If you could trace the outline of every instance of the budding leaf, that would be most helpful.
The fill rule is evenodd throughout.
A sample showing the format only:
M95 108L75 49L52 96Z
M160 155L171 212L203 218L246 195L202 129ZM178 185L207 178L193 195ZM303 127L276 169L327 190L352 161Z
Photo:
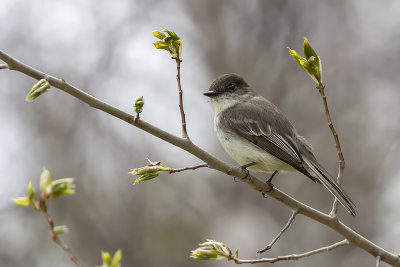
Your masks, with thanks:
M137 184L143 181L150 180L156 178L159 174L161 172L167 172L171 171L171 168L163 166L160 162L156 163L149 161L151 163L146 166L139 168L135 169L131 169L131 170L130 174L137 175L141 175L138 179L137 178L133 184L133 185Z
M309 43L307 38L304 38L304 45L303 47L305 58L299 55L296 51L289 48L288 47L289 51L290 54L301 67L303 70L307 72L310 76L318 85L322 85L322 65L321 60L320 58L312 47Z
M60 196L66 194L74 194L75 192L75 188L74 179L72 178L63 178L61 179L55 180L50 183L46 188L46 192L50 197L52 199L56 199Z
M25 206L29 206L31 203L27 197L16 197L18 198L14 198L13 200L15 204Z
M47 80L43 79L41 79L32 87L30 91L27 95L26 97L26 101L31 101L35 99L50 89L51 85L50 84Z
M167 33L165 34L158 31L153 31L153 35L157 38L161 40L154 43L155 48L169 51L174 59L180 59L182 54L182 41L179 37L174 31L169 31L171 30L164 29L163 32Z
M44 167L43 166L43 170L40 176L40 189L43 190L51 183L51 172Z
M122 253L120 249L117 251L116 251L112 259L110 253L102 251L102 256L103 264L100 266L97 267L120 267L120 262L122 258Z
M222 243L212 240L206 240L208 241L198 245L200 246L200 247L192 251L191 250L191 255L190 257L195 259L204 260L216 259L218 260L226 258L231 258L232 254L230 250L227 246Z
M54 232L58 235L65 234L63 233L68 233L69 231L68 227L64 225L58 225L60 226L55 226L53 229Z

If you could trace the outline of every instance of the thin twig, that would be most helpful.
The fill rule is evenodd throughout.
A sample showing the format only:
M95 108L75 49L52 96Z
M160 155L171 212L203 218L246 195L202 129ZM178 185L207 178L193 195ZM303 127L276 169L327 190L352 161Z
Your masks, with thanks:
M381 260L393 266L400 267L400 261L398 255L390 252L380 247L361 235L338 220L310 207L299 201L293 198L276 188L271 189L271 187L251 174L246 179L242 169L226 163L208 153L193 143L183 138L176 136L150 124L145 121L141 120L140 123L135 123L135 117L100 100L71 85L64 80L47 74L35 69L12 57L0 50L0 59L4 61L8 65L10 70L14 70L38 80L45 79L54 87L59 89L87 104L96 109L98 109L124 121L146 132L188 152L208 164L208 167L238 178L245 183L257 191L268 195L290 208L297 210L302 214L332 229L348 240L351 240L351 245L356 246L362 249L375 257L381 254Z
M268 250L272 248L272 247L280 237L289 227L295 218L298 213L298 211L293 209L292 214L287 223L273 240L264 248L256 252L259 254L263 253Z
M182 61L178 58L173 58L176 60L177 68L177 77L176 75L178 85L179 95L179 105L181 117L182 125L182 137L189 140L188 133L187 135L186 123L185 114L183 106L183 92L181 86L180 69L180 65Z
M339 169L337 179L338 184L340 185L342 181L344 169L345 167L345 162L343 152L342 152L338 134L337 133L333 125L330 114L327 102L326 96L324 91L325 87L322 83L316 87L318 90L322 98L325 110L326 118L328 122L328 125L334 138L337 151L339 159ZM333 203L332 209L329 215L332 217L336 217L337 215L338 206L339 202L337 198L336 197Z
M380 267L381 256L378 255L376 258L376 267Z
M0 69L8 69L8 65L6 64L0 64Z
M195 170L199 168L206 167L208 167L208 165L204 163L205 164L200 164L195 166L182 168L176 169L171 169L169 173L170 173L170 174L184 171L189 170Z
M311 256L319 253L331 251L332 250L342 246L349 245L349 243L347 239L346 239L329 246L323 247L310 251L300 254L295 254L283 256L279 256L274 258L267 258L255 259L245 260L239 259L232 255L230 259L228 260L232 260L237 264L243 264L247 263L248 264L263 263L267 262L272 263L285 260L297 260L302 258Z
M54 230L54 222L47 212L47 204L46 206L45 202L41 201L42 205L41 206L41 212L45 218L49 226L50 230L51 237L54 242L58 245L66 252L70 259L75 265L79 267L83 267L79 262L77 258L73 255L72 251L68 247L64 245L57 235Z

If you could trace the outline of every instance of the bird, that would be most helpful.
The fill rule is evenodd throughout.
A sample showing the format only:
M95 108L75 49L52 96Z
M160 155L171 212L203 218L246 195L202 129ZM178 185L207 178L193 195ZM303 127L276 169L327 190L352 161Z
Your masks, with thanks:
M303 174L315 182L320 183L334 196L352 216L356 216L355 204L336 181L317 160L313 153L312 149L305 138L300 135L282 111L271 102L253 90L241 76L232 73L222 75L215 79L208 90L202 94L210 98L214 113L214 129L223 148L242 168L246 172L250 171L272 173L271 177L267 182L271 182L275 174L280 171L297 171Z

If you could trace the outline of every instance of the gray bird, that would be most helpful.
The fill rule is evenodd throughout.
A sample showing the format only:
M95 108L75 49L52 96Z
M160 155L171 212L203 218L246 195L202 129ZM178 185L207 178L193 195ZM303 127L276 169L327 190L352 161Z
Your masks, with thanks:
M333 194L352 216L356 215L354 203L335 180L322 166L316 159L310 147L304 137L300 136L285 115L272 103L251 89L241 76L235 74L226 74L217 78L211 85L208 91L203 94L210 97L214 112L214 122L216 133L221 144L226 151L234 160L240 164L245 171L249 170L259 172L273 173L268 182L272 182L272 177L279 171L289 171L296 170L302 173L314 181L322 184Z

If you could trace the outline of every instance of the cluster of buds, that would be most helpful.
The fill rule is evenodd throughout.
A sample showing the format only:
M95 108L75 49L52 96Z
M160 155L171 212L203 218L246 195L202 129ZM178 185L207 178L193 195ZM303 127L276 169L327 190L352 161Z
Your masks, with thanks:
M301 67L301 68L309 74L312 79L316 82L318 86L322 86L322 66L320 58L316 53L309 43L307 38L304 37L304 45L303 47L304 51L304 55L305 57L300 56L295 50L290 50L292 49L288 48L290 54Z
M31 182L29 183L28 188L28 193L26 197L18 197L13 199L14 203L18 205L27 206L31 206L38 211L42 211L46 210L47 205L47 201L56 199L62 195L67 195L75 193L75 186L73 178L64 178L52 181L51 174L45 167L40 176L40 199L37 200L35 190ZM68 228L63 225L59 226L55 226L52 230L57 234L62 234L68 232Z
M157 49L161 49L169 51L174 59L176 59L180 60L182 53L182 41L176 33L172 31L165 29L162 32L158 31L153 31L153 35L157 38L161 40L154 43L154 45Z
M190 257L195 259L202 260L215 260L226 259L230 260L234 258L233 257L231 250L224 244L223 243L212 240L207 239L207 241L203 243L199 244L200 247L192 251L191 250L191 255ZM235 256L237 259L238 255L238 251L235 252Z
M143 181L150 180L156 178L160 173L161 172L170 172L172 169L168 167L163 166L160 162L151 162L149 159L149 164L143 167L142 167L135 169L131 169L130 175L131 174L136 175L140 175L140 177L134 181L133 185L137 184Z

